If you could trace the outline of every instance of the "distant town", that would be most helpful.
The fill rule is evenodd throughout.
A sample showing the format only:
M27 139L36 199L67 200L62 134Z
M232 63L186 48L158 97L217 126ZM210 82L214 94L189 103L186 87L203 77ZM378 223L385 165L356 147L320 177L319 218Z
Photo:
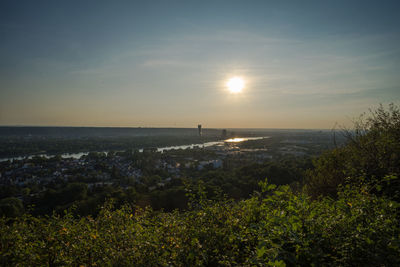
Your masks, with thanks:
M39 155L9 159L4 159L0 164L0 175L1 197L15 197L19 199L27 206L37 203L52 191L59 191L68 185L79 183L85 187L84 191L89 195L105 189L113 191L117 189L123 192L135 189L135 194L150 194L154 191L173 188L187 180L198 179L211 171L218 171L226 175L233 171L252 164L262 165L269 162L277 162L286 158L310 158L333 145L332 134L327 131L290 131L274 133L270 132L258 137L246 137L241 134L232 135L228 130L222 130L218 141L211 141L203 143L159 148L151 146L141 149L128 149L124 151L90 152L77 154ZM66 200L62 208L74 201ZM202 136L202 130L199 124L198 135Z

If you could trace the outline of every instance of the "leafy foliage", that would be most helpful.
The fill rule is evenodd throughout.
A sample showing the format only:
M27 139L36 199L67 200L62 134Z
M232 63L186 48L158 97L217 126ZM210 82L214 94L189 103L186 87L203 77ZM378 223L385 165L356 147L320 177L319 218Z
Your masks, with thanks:
M396 179L382 183L385 178L389 176L398 177L400 174L400 111L395 105L390 105L387 110L381 105L377 110L371 111L369 117L361 116L359 120L354 123L354 129L350 130L342 130L347 140L346 145L326 152L314 161L314 169L308 171L307 184L307 188L309 193L315 196L322 195L336 196L339 185L344 183L349 184L358 185L366 183L381 183L381 188L380 193L389 196L390 198L400 200L400 181Z
M24 211L24 209L22 201L18 199L13 197L8 197L10 198L5 198L0 200L0 218L1 216L12 217L16 217L22 215Z
M3 218L0 222L1 253L0 259L1 265L16 265L29 263L33 265L110 265L129 266L133 265L148 266L171 265L175 266L230 265L269 265L274 266L285 265L348 265L371 266L381 265L394 266L399 264L400 242L400 234L396 211L399 207L399 203L369 193L367 187L355 190L348 186L341 189L337 200L328 197L318 200L313 200L304 193L296 194L287 186L276 187L265 182L262 186L264 192L258 193L249 199L238 202L228 200L212 201L205 198L204 187L200 186L196 194L190 191L191 210L184 212L155 212L148 208L134 210L127 206L114 210L111 202L104 206L97 218L85 217L76 219L68 211L65 216L54 215L49 217L37 218L27 215L19 218L12 222Z

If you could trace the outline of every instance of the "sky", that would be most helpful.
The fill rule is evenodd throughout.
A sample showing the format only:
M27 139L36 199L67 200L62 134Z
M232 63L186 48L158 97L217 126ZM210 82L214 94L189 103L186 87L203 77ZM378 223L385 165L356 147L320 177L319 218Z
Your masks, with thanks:
M330 129L336 125L347 125L360 114L381 104L400 103L400 1L306 1L233 1L174 1L170 0L158 1L15 1L1 0L0 5L0 125L166 127L196 127L200 123L207 128L321 128ZM236 76L244 78L245 87L241 93L231 94L226 86L227 80Z

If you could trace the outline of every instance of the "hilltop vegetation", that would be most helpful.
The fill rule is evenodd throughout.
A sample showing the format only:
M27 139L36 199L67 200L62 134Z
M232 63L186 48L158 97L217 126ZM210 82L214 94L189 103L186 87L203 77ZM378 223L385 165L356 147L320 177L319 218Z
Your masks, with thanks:
M150 209L142 210L134 210L127 207L113 211L110 206L104 206L97 218L85 217L77 219L68 214L62 217L37 218L25 216L13 222L1 221L1 265L69 265L102 266L106 265L131 266L162 266L269 265L281 266L288 265L342 265L375 266L379 265L394 266L399 264L399 227L396 211L399 207L398 203L369 193L366 187L354 189L346 188L340 190L337 199L325 198L313 202L305 193L296 194L287 186L282 186L276 189L271 185L263 183L264 193L239 202L226 200L212 201L200 197L191 202L192 209L185 212L154 212Z
M356 121L354 129L342 131L347 140L346 145L327 151L321 156L314 161L314 168L308 172L306 188L311 195L317 196L321 194L335 197L339 184L346 184L356 186L363 184L376 184L373 190L376 193L382 194L399 201L400 193L400 182L397 178L400 172L400 112L398 108L392 104L386 111L381 105L378 109L371 111L368 117L364 114L360 119Z
M347 144L326 152L314 160L313 165L305 172L304 179L287 180L291 185L277 185L263 181L247 199L234 200L230 197L224 197L224 191L210 195L210 185L205 178L186 188L186 196L189 200L185 209L168 212L130 205L114 206L111 199L102 206L97 216L76 216L72 208L63 215L55 214L51 216L37 217L27 214L14 218L2 218L0 222L0 261L1 265L97 266L111 265L122 266L263 266L267 265L274 266L396 266L400 265L399 186L400 146L400 111L392 104L387 111L382 107L373 112L364 122L360 121L353 130L345 131L348 140ZM241 170L235 175L255 177L254 172L267 173L253 166ZM290 174L286 177L304 174L300 171ZM280 171L275 173L286 174Z

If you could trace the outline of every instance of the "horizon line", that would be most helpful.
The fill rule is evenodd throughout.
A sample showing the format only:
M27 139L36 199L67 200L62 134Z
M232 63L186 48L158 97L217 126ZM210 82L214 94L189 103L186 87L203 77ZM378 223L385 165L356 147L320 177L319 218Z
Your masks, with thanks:
M29 127L45 128L46 127L51 128L49 127L58 128L123 128L140 129L138 128L147 129L197 129L197 125L192 127L188 127L166 126L83 126L61 125L0 125L0 127L14 127L18 128ZM236 129L241 130L239 129L248 130L334 130L334 128L290 128L286 127L282 128L266 127L222 127L214 128L216 127L204 127L202 124L202 129L210 129L221 130L225 129L229 130L230 129L234 130Z

